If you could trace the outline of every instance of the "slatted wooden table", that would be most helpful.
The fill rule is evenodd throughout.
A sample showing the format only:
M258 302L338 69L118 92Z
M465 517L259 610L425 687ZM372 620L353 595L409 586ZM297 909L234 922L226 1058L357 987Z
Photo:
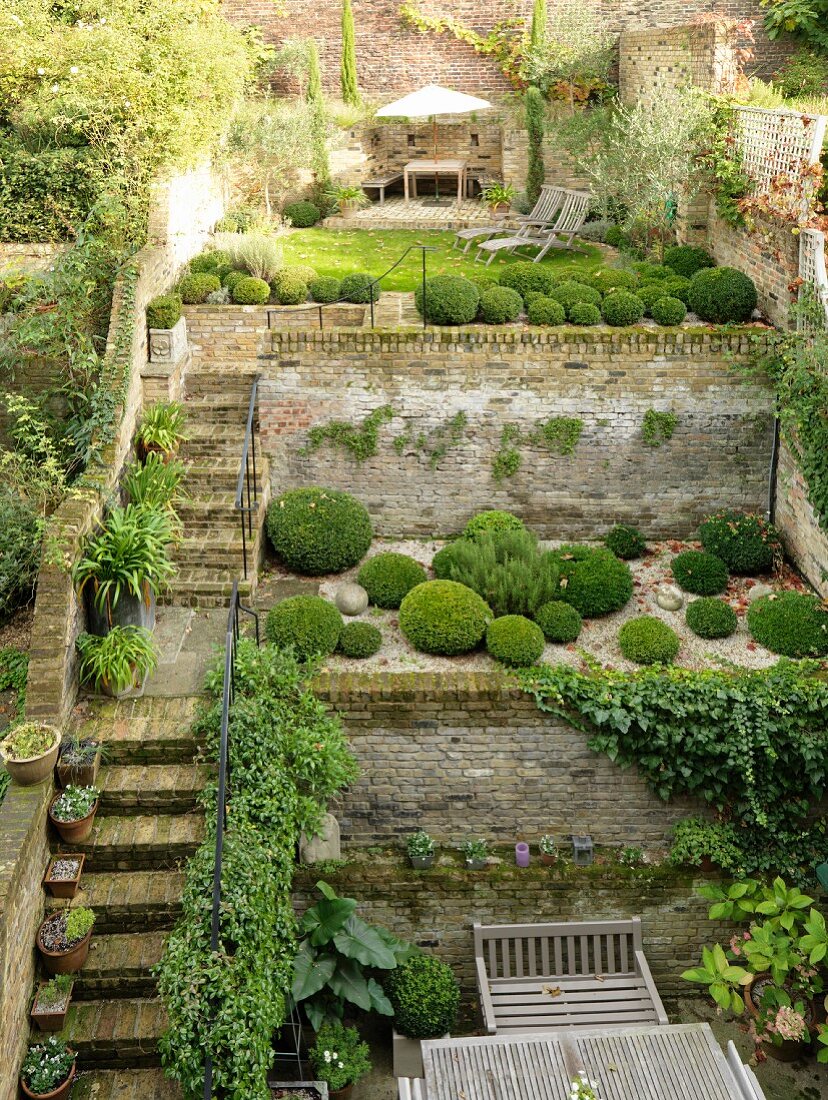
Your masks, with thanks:
M687 1024L606 1031L594 1029L544 1035L515 1035L427 1041L422 1044L427 1100L569 1100L571 1082L582 1069L598 1085L600 1100L747 1100L708 1024Z

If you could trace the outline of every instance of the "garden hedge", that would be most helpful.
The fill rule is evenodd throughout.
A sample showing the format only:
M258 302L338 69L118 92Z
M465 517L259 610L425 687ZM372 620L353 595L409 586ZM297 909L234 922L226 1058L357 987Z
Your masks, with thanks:
M715 259L704 249L688 245L680 245L667 248L664 253L664 264L678 275L691 278L698 270L715 267Z
M374 282L374 277L367 273L354 273L345 276L342 280L340 288L340 297L348 302L356 304L370 304L372 300L375 304L380 298L381 291L380 285Z
M608 549L618 558L624 560L630 560L639 558L646 552L646 542L640 531L633 526L625 524L616 524L606 535L604 541Z
M692 277L689 294L689 306L701 319L716 324L740 323L750 320L758 300L756 288L750 277L735 269L727 266L701 269Z
M205 302L209 294L221 288L221 281L216 275L209 273L194 273L185 275L178 284L177 291L184 304L200 304Z
M562 325L566 319L566 313L563 305L558 301L550 297L540 295L531 298L527 306L527 318L530 324L537 325Z
M600 310L597 305L587 302L575 302L569 308L567 312L567 318L572 324L583 325L592 325L599 324L602 318Z
M250 276L236 282L232 291L233 301L238 304L253 305L258 305L266 303L270 296L271 290L269 284L264 280Z
M441 1037L454 1029L460 1002L460 989L451 968L433 955L418 954L390 971L384 981L384 989L394 1009L394 1026L399 1033L413 1039L432 1039Z
M285 565L298 572L309 575L318 575L341 572L358 563L370 547L373 532L370 517L362 504L348 493L316 486L288 491L270 503L266 518L266 529L276 554Z
M439 275L427 279L425 285L425 318L431 323L445 325L457 325L468 324L476 319L481 298L480 290L473 282L461 276ZM415 303L420 314L424 315L423 286L418 284L415 294Z
M319 276L308 283L308 288L311 299L315 302L322 303L329 303L337 301L341 296L341 281L332 276Z
M653 319L658 323L665 326L673 326L681 324L685 319L687 312L687 308L683 301L677 298L667 296L657 299L649 311Z
M315 225L321 218L322 212L317 205L309 201L297 201L286 205L283 209L283 216L290 221L293 227L304 228Z
M557 282L557 276L548 268L530 261L516 261L508 266L501 272L499 280L501 286L516 290L526 303L528 294L534 292L546 296L550 295Z
M612 326L620 327L634 324L641 320L644 312L644 304L640 298L629 290L619 289L610 292L604 299L601 306L601 312L605 321Z

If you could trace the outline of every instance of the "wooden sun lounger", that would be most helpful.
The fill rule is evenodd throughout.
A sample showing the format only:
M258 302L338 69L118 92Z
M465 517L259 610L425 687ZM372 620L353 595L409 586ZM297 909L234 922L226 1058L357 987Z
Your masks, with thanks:
M557 215L553 220L539 221L529 218L517 233L509 237L490 239L479 243L476 260L480 261L488 253L487 266L491 262L497 252L503 250L511 252L520 247L532 247L539 250L532 260L538 263L551 248L572 248L574 238L586 219L592 196L587 192L566 190Z
M727 1046L727 1062L739 1086L743 1100L765 1100L764 1094L752 1069L743 1063L732 1040L729 1040Z
M560 923L532 925L474 925L474 945L478 987L485 1026L489 1034L545 1032L576 1027L627 1027L644 1024L667 1025L668 1019L644 956L639 917L628 920Z
M516 220L523 225L541 224L551 220L560 207L566 192L564 188L557 187L550 185L543 185L537 201L531 212L527 215L519 215ZM472 227L460 230L456 234L452 247L457 248L461 243L466 242L462 252L467 253L472 244L479 239L486 240L498 233L504 232L504 226ZM510 231L510 235L514 236L514 232Z

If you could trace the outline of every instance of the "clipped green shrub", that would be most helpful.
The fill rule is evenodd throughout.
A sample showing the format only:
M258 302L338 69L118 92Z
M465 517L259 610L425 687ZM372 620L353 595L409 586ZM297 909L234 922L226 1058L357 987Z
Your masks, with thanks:
M619 248L629 242L628 235L617 225L612 225L604 233L604 242L612 247Z
M425 297L426 301L425 318L431 323L445 325L458 325L471 323L476 318L481 297L480 291L474 283L462 276L438 275L427 279L425 285ZM423 286L418 284L415 294L415 303L420 314L424 315Z
M600 308L596 305L588 302L576 302L571 305L567 311L567 316L569 321L574 324L583 325L592 325L599 324L602 320Z
M364 659L374 655L381 648L382 640L382 634L378 628L366 622L351 622L344 625L339 636L338 649L345 657Z
M153 298L147 306L146 312L147 326L153 329L171 329L180 320L182 309L182 297L178 294L169 294Z
M655 303L666 296L663 282L654 282L642 286L636 290L636 295L642 302L644 306L644 316L652 316L652 309Z
M707 639L718 639L731 636L737 629L737 614L726 601L713 597L702 597L689 603L686 610L685 619L688 626L697 636Z
M399 612L399 626L404 636L417 650L428 653L451 656L469 652L479 645L492 618L491 610L482 598L466 586L450 580L437 580L426 582L412 589L403 600Z
M640 665L670 664L678 654L681 642L674 630L663 621L653 616L645 615L626 622L620 629L618 638L621 651L625 658Z
M530 324L537 325L562 325L566 319L565 307L558 301L546 296L536 296L531 299L527 306L527 318Z
M678 245L666 249L664 255L664 264L678 275L690 279L698 270L715 267L715 260L707 251L701 248L688 245Z
M489 625L486 632L486 644L488 653L496 660L507 667L522 668L535 664L543 653L545 642L544 635L540 627L529 619L519 615L507 615L494 619Z
M599 617L619 610L627 604L633 593L632 575L628 565L619 559L608 549L574 545L566 545L553 552L560 565L561 575L561 598L574 607L585 618Z
M736 269L727 267L716 267L699 270L692 278L689 294L689 306L701 319L716 324L740 323L750 320L758 300L755 285L749 277Z
M268 642L281 649L291 648L298 659L304 661L316 656L327 656L335 652L343 627L342 615L334 605L318 596L308 595L299 595L284 599L268 612L265 625L265 635Z
M248 277L246 271L236 270L232 270L222 277L222 286L226 287L231 293L235 286L242 280Z
M657 264L647 261L634 262L630 267L637 273L641 284L651 283L665 279L669 277L673 274L673 270L664 264Z
M663 292L662 296L667 296L677 298L689 306L691 280L681 276L674 276L666 279L660 284Z
M687 313L687 307L680 299L668 296L659 298L653 305L650 312L652 317L657 323L667 326L677 325L684 321Z
M767 572L773 567L775 559L781 556L782 550L781 540L777 529L760 515L730 510L723 510L712 515L703 521L699 528L699 536L704 549L722 559L732 573L739 575L750 575Z
M348 493L316 486L288 491L270 503L266 518L266 529L276 554L285 565L298 572L309 575L319 575L342 572L359 562L370 547L372 536L371 520L365 507Z
M308 284L308 290L311 298L314 302L323 303L329 303L337 301L341 295L341 281L331 276L319 276L312 280Z
M729 576L727 566L722 559L704 551L688 550L680 553L671 561L671 569L677 584L685 591L702 596L711 596L724 591L727 586Z
M372 276L367 273L353 273L343 277L340 288L340 296L346 301L356 304L368 304L373 300L374 304L380 299L381 291L379 284L375 283Z
M556 276L550 269L529 261L516 261L508 266L500 275L500 285L517 291L526 303L528 293L534 292L549 296L556 283Z
M604 267L600 267L591 273L588 278L589 285L603 295L617 289L625 289L630 290L638 287L639 277L634 270Z
M454 1029L460 1002L460 988L450 967L434 956L419 953L388 972L384 982L384 989L394 1010L394 1026L399 1033L413 1039L432 1039L442 1036Z
M643 536L636 527L624 524L615 524L605 536L604 542L608 549L618 558L624 560L630 560L639 558L646 552L646 542Z
M789 591L761 597L748 606L747 622L751 634L756 641L775 654L792 658L823 657L828 655L828 612L818 596Z
M315 225L321 219L322 211L315 203L308 201L297 201L286 205L283 209L283 216L290 221L293 227L304 228Z
M604 298L601 308L602 316L607 323L614 326L623 326L635 324L642 318L644 311L644 304L638 296L627 290L619 289L611 292Z
M15 609L31 599L36 583L40 557L40 533L37 515L22 498L4 486L0 485L0 623L4 622Z
M600 292L592 287L574 280L568 280L556 286L551 292L549 296L562 304L566 311L575 303L586 302L594 305L600 303L602 297Z
M289 268L280 273L278 278L273 280L271 285L274 296L279 304L286 305L298 305L304 303L308 296L308 287L300 273Z
M226 268L230 261L230 256L226 251L218 249L211 249L203 252L191 260L188 265L190 273L207 273L219 275L220 269Z
M237 281L231 293L233 300L236 304L259 305L267 302L271 292L270 285L264 280L250 276Z
M511 513L500 510L489 510L477 514L468 521L463 533L465 537L472 538L484 532L494 532L510 530L521 530L525 527L523 521Z
M535 620L547 641L557 644L567 644L575 641L580 634L582 627L582 618L576 608L562 600L553 600L540 607L536 613Z
M397 609L408 592L417 585L426 581L427 577L425 570L415 559L401 553L387 552L376 555L368 560L360 569L357 580L365 589L372 605L385 609Z
M479 301L479 319L483 322L489 324L503 324L517 320L523 308L523 299L518 292L509 288L496 286L482 291Z
M220 289L221 285L220 279L216 275L209 273L194 273L183 276L178 285L177 291L184 304L200 304L206 301L208 294Z

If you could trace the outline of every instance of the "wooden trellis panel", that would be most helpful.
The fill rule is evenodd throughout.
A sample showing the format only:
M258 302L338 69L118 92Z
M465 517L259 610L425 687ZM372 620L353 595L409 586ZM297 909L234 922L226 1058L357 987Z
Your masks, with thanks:
M823 326L828 328L828 275L825 256L826 246L826 238L824 233L817 230L803 229L800 234L799 276L804 282L803 290L815 294L822 307L824 318ZM797 323L801 331L813 328L814 324L809 317L800 316Z
M743 169L753 182L757 193L767 192L773 179L781 174L796 176L802 169L819 162L828 122L828 116L812 115L786 110L773 110L751 107L735 107L734 111L735 119L735 136L741 156Z

